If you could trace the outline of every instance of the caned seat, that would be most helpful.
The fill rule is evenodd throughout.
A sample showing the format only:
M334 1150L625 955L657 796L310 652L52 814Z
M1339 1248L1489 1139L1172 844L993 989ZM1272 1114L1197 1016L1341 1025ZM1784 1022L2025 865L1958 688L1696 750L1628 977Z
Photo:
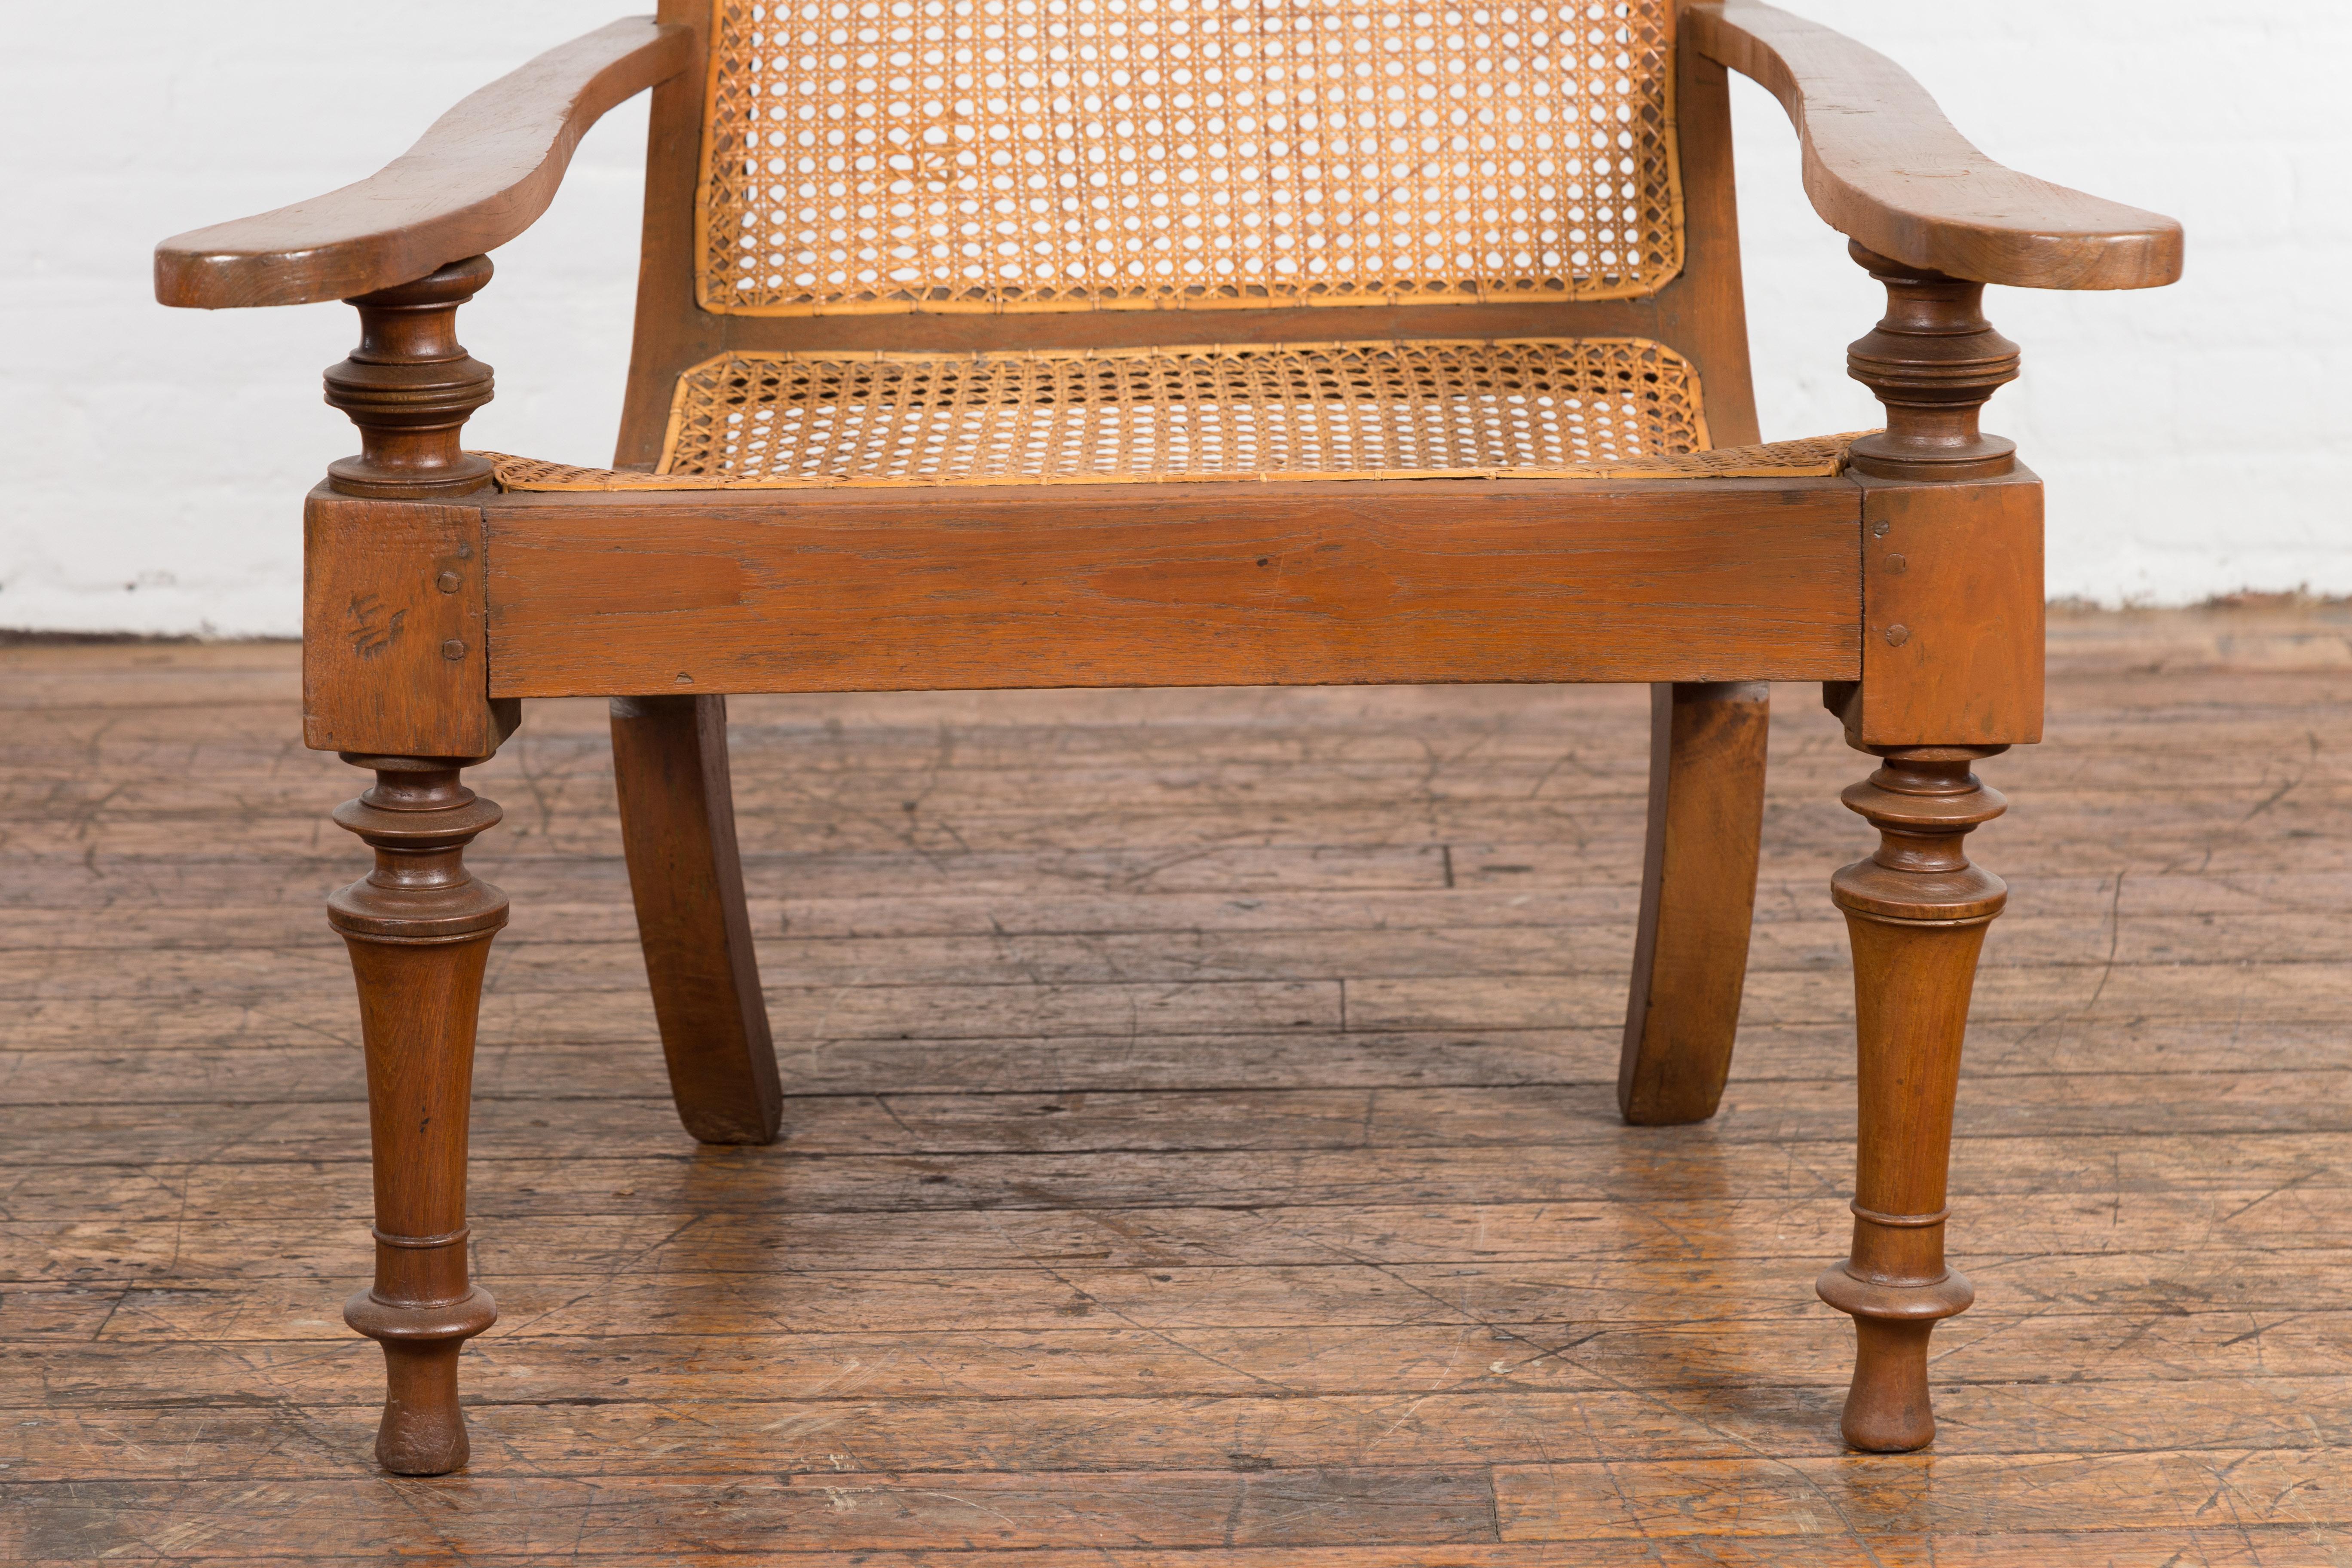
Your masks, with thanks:
M493 454L499 483L512 490L583 490L1373 479L1771 477L1833 474L1843 467L1844 436L1712 451L1696 376L1686 359L1655 342L1572 339L1221 346L963 355L728 353L679 377L660 459L651 473L574 468Z
M1842 798L1879 831L1879 849L1831 879L1854 949L1859 1141L1851 1249L1814 1287L1858 1326L1843 1432L1859 1448L1915 1449L1929 1441L1928 1336L1972 1291L1945 1263L1946 1163L1977 945L2006 894L1961 844L2004 808L1969 764L2041 735L2041 487L1977 416L2019 360L1979 312L1984 286L2139 289L2179 275L2179 226L2006 171L1969 147L1894 64L1759 0L661 0L658 17L625 20L547 54L468 100L376 178L299 205L164 242L158 297L201 308L352 300L363 342L326 380L364 449L332 465L306 509L304 739L377 774L335 817L376 850L377 870L329 901L361 985L376 1177L376 1274L345 1320L384 1345L389 1389L376 1452L394 1472L438 1475L466 1462L458 1347L497 1316L468 1274L465 1118L479 993L507 897L466 869L465 847L500 815L460 783L541 698L610 697L616 794L654 1011L682 1122L702 1142L771 1142L792 1106L772 1046L730 802L728 694L1130 686L1615 681L1651 683L1651 789L1616 1100L1628 1121L1660 1126L1711 1117L1727 1082L1758 876L1770 682L1810 681L1878 770ZM461 431L493 382L457 342L457 311L491 279L488 257L545 210L580 135L608 108L653 89L635 340L611 468L465 450ZM1889 295L1888 313L1846 360L1888 410L1885 431L1761 446L1750 374L1731 164L1728 70L1776 93L1804 139L1805 193Z

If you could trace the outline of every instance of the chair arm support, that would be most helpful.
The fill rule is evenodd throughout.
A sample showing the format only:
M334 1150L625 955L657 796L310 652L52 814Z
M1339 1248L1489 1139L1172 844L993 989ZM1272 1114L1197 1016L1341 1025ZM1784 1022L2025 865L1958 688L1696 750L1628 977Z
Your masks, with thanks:
M154 262L156 297L164 305L209 309L299 304L364 294L421 279L451 262L489 250L521 234L550 205L581 136L609 109L686 68L692 53L691 29L635 16L619 21L550 51L473 94L438 120L407 153L367 180L276 211L184 234L159 244Z
M1960 136L1917 82L1893 61L1849 38L1758 0L1701 0L1683 12L1687 38L1703 55L1760 83L1780 100L1801 136L1805 191L1826 223L1881 256L1958 278L2021 287L2078 289L2133 289L2168 285L2181 275L2181 226L2172 218L2105 201L2020 174L1992 162Z

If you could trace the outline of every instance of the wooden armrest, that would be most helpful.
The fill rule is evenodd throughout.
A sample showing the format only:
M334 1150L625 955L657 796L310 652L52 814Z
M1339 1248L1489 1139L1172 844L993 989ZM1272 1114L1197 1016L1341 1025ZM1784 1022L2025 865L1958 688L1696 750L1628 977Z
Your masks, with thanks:
M633 16L543 54L466 99L435 123L409 151L368 180L275 211L184 234L159 244L155 257L155 296L168 306L215 308L289 305L355 296L417 279L455 260L486 252L522 233L550 205L578 141L602 114L637 92L685 68L692 50L691 29Z
M1702 54L1759 82L1778 98L1801 136L1805 192L1824 221L1881 256L1961 279L2022 287L2080 289L2135 289L2169 284L2182 272L2182 230L2172 218L2109 202L2009 170L1986 157L1958 134L1921 86L1893 61L1851 39L1758 0L1702 0L1683 12L1687 38Z

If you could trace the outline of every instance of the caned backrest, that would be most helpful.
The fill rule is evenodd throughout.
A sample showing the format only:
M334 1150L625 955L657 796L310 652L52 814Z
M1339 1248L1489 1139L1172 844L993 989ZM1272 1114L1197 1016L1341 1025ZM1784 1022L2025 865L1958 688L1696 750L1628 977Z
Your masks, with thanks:
M647 468L660 456L680 376L725 354L1024 353L1180 345L1606 338L1665 344L1703 381L1714 442L1755 440L1731 189L1727 85L1720 67L1675 47L1676 0L660 0L662 19L693 30L698 66L656 89L635 349L616 463Z
M715 0L697 206L696 293L707 311L769 315L930 310L1033 311L1624 298L1653 293L1680 268L1683 243L1672 88L1672 0Z

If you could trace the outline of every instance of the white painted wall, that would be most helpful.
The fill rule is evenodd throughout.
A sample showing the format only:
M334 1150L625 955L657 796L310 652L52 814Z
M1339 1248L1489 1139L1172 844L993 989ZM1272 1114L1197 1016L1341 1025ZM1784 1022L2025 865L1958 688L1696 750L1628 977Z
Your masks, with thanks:
M363 175L400 151L445 106L535 52L628 8L611 0L119 0L108 7L20 7L0 72L0 627L280 635L299 631L299 496L353 442L343 418L320 403L317 372L351 346L354 321L340 304L219 314L163 310L149 296L149 249L161 236L295 200ZM1792 0L1794 7L1891 53L1922 79L1972 140L2013 167L2182 217L2190 231L2189 279L2170 290L2092 296L1992 289L1989 313L2026 352L2026 374L1988 412L2051 483L2051 593L2107 602L2182 603L2243 588L2352 594L2352 454L2341 389L2352 384L2352 126L2341 75L2352 53L2352 7L2338 0L2275 0L2261 8L2191 0ZM532 233L497 254L499 279L460 318L468 347L499 370L499 397L468 426L471 443L586 464L609 459L627 349L645 118L640 99L592 132L556 206ZM1751 323L1768 438L1872 424L1875 405L1843 374L1843 346L1876 318L1880 296L1802 202L1791 136L1769 98L1743 83L1738 105Z

